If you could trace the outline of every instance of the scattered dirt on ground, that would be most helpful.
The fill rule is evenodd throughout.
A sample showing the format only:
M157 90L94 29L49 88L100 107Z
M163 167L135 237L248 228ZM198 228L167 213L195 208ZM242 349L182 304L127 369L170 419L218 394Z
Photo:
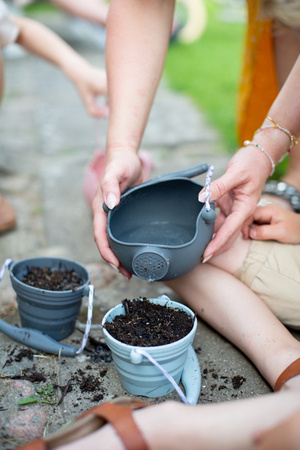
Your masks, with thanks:
M101 392L100 394L96 394L92 397L91 401L94 402L98 403L103 400L104 396Z
M218 374L215 368L209 368L205 367L202 372L203 380L207 380L206 382L210 383L210 396L213 396L215 390L221 391L231 389L230 382L232 383L232 387L238 391L243 384L247 379L240 375L236 375L232 377L225 375ZM237 398L238 394L231 393L231 398ZM202 391L201 395L202 397L205 395ZM208 402L212 400L206 399Z
M83 376L80 384L80 388L82 392L93 392L100 389L101 382L100 379L93 376Z
M70 290L75 291L79 287L83 285L82 279L75 271L71 270L63 270L59 269L53 270L48 267L31 267L28 271L27 275L20 281L26 284L38 288L46 290L57 291L61 291Z
M41 373L36 371L36 369L34 365L33 368L26 368L22 370L22 374L20 375L11 376L11 379L16 380L26 380L32 382L45 382L46 380L45 376Z
M67 394L67 393L72 392L72 381L70 378L65 386L58 385L56 384L55 383L53 387L56 389L59 388L61 392L61 396L56 406L58 406L62 403L64 399Z
M5 363L3 367L10 365L12 365L14 361L19 362L21 362L24 357L28 358L29 360L33 360L33 358L34 354L32 350L28 348L23 348L15 355L16 350L19 349L16 345L9 353Z
M145 347L164 345L177 341L187 335L193 327L194 319L182 310L166 306L153 303L144 298L143 300L122 300L125 310L125 315L120 315L115 317L112 322L106 322L105 327L108 333L118 340L129 345Z
M28 358L29 360L33 360L34 353L33 352L31 349L21 349L19 353L18 354L14 356L15 361L20 362L21 362L24 357Z
M100 362L111 363L112 361L112 356L111 351L108 346L104 343L96 339L91 336L89 336L89 343L92 348L86 348L86 352L90 353L93 362Z
M102 378L107 374L107 369L100 370L99 377L87 374L84 370L79 369L76 374L72 378L72 384L78 385L82 393L94 393L93 397L91 398L91 402L97 402L101 401L104 397L105 391L102 386Z
M246 378L244 378L244 377L240 375L235 375L237 376L232 377L232 384L234 389L239 389L241 386L246 380Z

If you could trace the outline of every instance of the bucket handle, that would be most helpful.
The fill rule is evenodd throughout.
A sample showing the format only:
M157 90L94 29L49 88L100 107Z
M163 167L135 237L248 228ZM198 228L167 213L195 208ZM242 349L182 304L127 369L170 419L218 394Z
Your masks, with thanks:
M89 285L88 288L88 308L86 325L84 334L80 348L76 351L76 354L80 354L84 349L88 340L89 333L91 328L91 324L93 311L94 289L94 285Z
M93 311L94 289L94 285L89 285L87 290L84 291L84 295L88 296L88 309L86 325L84 334L80 348L77 351L76 347L61 344L50 336L38 330L22 327L16 327L9 324L4 321L0 320L0 331L1 331L16 341L29 346L38 350L43 351L61 356L75 356L81 353L84 349L86 345L91 327L92 315ZM0 285L7 268L13 263L13 259L6 259L0 271Z
M130 359L133 364L140 364L142 361L143 357L146 357L153 365L157 367L173 386L181 398L184 403L188 405L190 405L193 403L190 403L180 387L176 382L172 376L145 350L140 348L135 348L131 351L130 355Z

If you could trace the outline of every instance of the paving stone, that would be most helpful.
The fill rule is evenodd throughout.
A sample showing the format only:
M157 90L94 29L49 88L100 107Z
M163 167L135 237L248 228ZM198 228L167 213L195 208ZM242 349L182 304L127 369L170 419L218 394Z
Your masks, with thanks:
M0 444L1 448L13 448L35 439L41 436L47 423L47 411L38 403L27 406L19 406L18 401L27 397L33 396L37 396L34 386L31 382L24 380L3 380L0 384Z

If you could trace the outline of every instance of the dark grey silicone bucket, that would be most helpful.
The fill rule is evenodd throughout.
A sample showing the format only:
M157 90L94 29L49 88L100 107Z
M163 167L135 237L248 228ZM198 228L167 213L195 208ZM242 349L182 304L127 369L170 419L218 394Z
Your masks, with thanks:
M22 327L31 328L44 332L56 340L61 340L67 337L73 332L80 309L83 296L88 296L90 280L90 273L83 265L75 261L61 258L40 257L38 258L31 258L12 263L10 267L10 277L12 286L17 295L18 306ZM82 279L83 285L74 291L70 290L62 291L56 291L46 290L30 286L21 281L32 267L48 267L52 270L74 270Z
M120 203L110 211L104 204L104 210L108 213L107 224L108 241L113 252L126 270L147 281L163 281L175 279L189 272L200 262L205 249L212 238L213 234L216 215L214 202L210 202L210 209L206 211L205 204L198 202L198 194L204 186L188 178L204 173L208 168L207 163L201 165L160 176L129 189L121 197Z

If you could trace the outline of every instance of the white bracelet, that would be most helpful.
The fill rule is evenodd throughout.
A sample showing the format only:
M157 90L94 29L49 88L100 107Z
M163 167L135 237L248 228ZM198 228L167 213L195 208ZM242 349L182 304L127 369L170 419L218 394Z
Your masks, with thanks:
M272 168L270 175L271 176L273 175L275 168L275 164L273 160L267 151L259 144L253 141L245 140L244 142L244 146L254 146L261 150L267 157L269 160L271 164Z

